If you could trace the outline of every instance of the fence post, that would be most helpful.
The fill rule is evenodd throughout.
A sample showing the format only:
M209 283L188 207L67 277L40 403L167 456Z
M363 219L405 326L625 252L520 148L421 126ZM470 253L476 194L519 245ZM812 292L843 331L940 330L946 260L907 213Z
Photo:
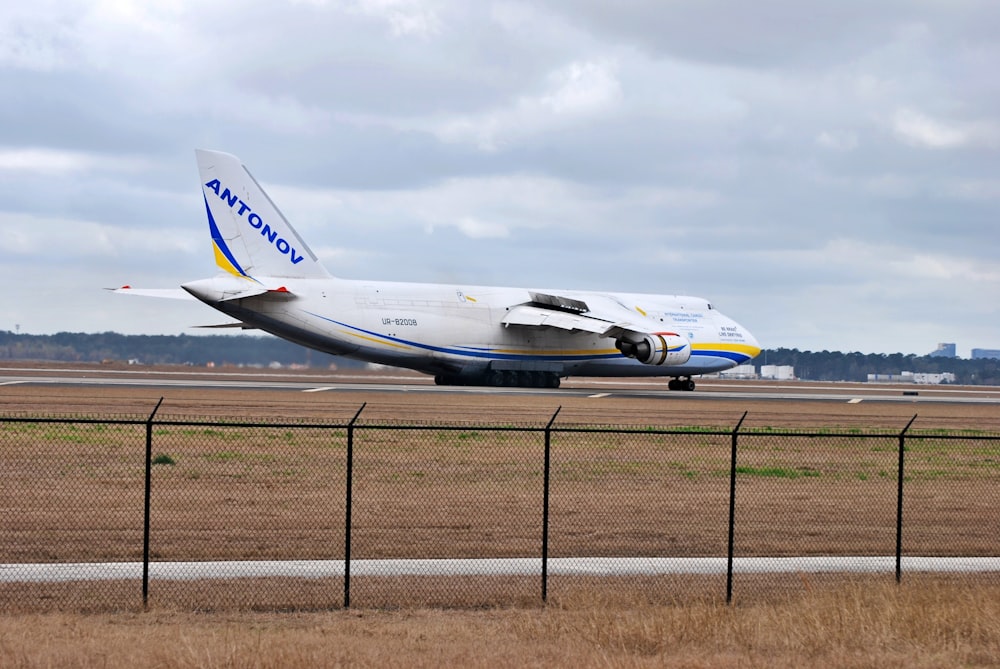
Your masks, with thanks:
M351 546L351 535L352 521L351 517L352 503L353 442L354 425L365 407L366 401L360 407L347 426L346 487L345 514L345 547L344 570L344 608L350 608L350 568Z
M143 540L143 561L142 594L143 609L147 610L148 604L150 537L151 484L152 444L152 428L154 418L164 399L162 395L146 421L145 481L144 486L144 517Z
M735 494L737 455L738 432L749 411L745 411L737 424L734 428L731 435L731 457L729 503L728 541L727 564L726 604L731 604L732 600L733 572L734 546L735 506Z
M897 502L897 514L896 533L895 576L897 584L901 582L902 525L903 505L905 434L918 416L915 414L910 420L900 433L898 439L898 468L897 477L898 481Z
M551 431L552 426L561 409L561 404L550 419L545 429L544 438L543 497L543 514L542 521L543 525L542 540L542 567L541 571L542 585L542 602L547 602L547 573L548 551L549 509L550 469Z

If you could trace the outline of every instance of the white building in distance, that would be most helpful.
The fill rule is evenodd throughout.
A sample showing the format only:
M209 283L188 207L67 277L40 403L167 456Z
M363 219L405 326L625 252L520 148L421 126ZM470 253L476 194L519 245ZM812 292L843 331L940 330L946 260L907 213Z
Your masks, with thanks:
M869 383L910 383L926 385L932 385L954 383L956 382L956 377L954 373L947 372L941 373L916 373L905 371L900 374L868 374L867 379Z
M761 365L760 370L760 379L785 380L795 380L794 367L789 365Z

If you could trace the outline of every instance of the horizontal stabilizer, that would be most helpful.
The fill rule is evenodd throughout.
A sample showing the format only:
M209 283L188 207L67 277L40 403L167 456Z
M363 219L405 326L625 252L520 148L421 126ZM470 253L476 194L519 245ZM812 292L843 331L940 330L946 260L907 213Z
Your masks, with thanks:
M258 286L252 287L231 292L227 292L217 301L227 301L262 295L270 292L266 288Z
M194 299L192 295L180 288L166 289L151 289L133 288L128 285L117 288L106 289L117 294L137 295L139 296L189 300Z
M286 288L282 286L277 288L270 288L254 287L239 291L232 294L227 293L220 301L226 301L261 295L266 295L274 297L286 297L290 298L295 296Z
M294 299L295 295L283 285L272 287L260 282L224 275L220 275L213 278L194 281L182 284L183 290L210 304L266 295L269 298Z
M227 329L238 328L243 330L258 329L254 326L241 322L235 322L229 323L208 325L192 326L199 329Z

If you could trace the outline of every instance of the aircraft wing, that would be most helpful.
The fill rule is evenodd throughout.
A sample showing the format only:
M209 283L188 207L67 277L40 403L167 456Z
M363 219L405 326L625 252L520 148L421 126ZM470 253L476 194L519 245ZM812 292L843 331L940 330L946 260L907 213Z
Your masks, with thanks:
M525 304L515 306L510 309L501 321L505 326L514 325L529 326L552 327L565 330L590 332L604 336L615 336L615 332L622 328L624 324L610 321L589 315L571 313L548 308Z
M510 307L501 322L506 326L514 325L525 326L550 327L564 330L590 332L605 337L616 338L627 332L644 333L655 331L653 325L643 325L635 319L631 311L616 303L605 304L604 300L593 308L581 300L546 294L531 293L531 302Z
M615 339L615 346L625 357L635 359L643 364L660 365L682 365L691 358L691 346L687 339L674 332L663 331L661 322L648 317L644 311L637 306L632 310L612 296L597 294L587 297L587 302L574 298L548 294L530 293L531 301L509 307L501 322L506 328L510 325L559 329L569 331L588 332Z

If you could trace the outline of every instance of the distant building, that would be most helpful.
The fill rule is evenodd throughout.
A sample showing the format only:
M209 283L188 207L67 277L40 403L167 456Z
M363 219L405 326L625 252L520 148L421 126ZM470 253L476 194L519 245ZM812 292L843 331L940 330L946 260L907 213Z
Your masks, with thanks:
M971 351L971 359L1000 359L1000 349L987 349L973 348Z
M794 367L789 365L762 365L760 368L760 378L764 379L783 380L795 380Z
M957 357L956 350L956 343L939 343L936 350L928 354L929 357L953 358Z
M956 381L956 377L954 373L946 372L941 373L913 373L913 383L931 385L955 383Z
M867 376L867 383L911 383L913 380L912 373L894 374L876 374L869 373Z
M725 379L753 379L757 378L756 367L752 365L741 365L728 370L723 371L719 373L719 377Z
M916 373L904 371L899 374L868 374L867 379L869 383L910 383L928 385L932 385L952 383L956 383L956 378L955 374L950 372L938 373Z

